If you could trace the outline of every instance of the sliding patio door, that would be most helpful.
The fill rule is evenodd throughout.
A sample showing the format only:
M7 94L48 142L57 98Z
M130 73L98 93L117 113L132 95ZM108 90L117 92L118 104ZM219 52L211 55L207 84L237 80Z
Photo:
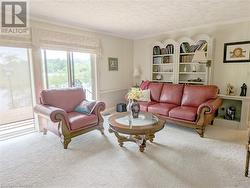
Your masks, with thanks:
M72 70L73 76L72 74L73 80L73 86L76 87L83 87L86 91L86 98L89 99L95 99L95 71L94 62L92 62L92 55L88 53L84 53L74 52L72 54Z
M29 49L25 48L4 47L0 47L0 126L8 124L12 123L16 123L21 121L33 119L32 96L31 78L29 58ZM6 125L4 129L4 130L8 130L7 129ZM0 129L1 132L1 126Z
M42 50L44 62L44 81L47 88L51 89L55 88L78 87L83 87L86 91L86 98L89 100L96 99L95 78L96 74L95 67L95 56L94 54L78 52L62 51L44 49Z

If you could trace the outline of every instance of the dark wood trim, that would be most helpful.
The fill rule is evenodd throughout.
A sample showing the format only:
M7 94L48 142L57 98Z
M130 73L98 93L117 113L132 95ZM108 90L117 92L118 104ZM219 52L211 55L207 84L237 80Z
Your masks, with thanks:
M246 157L245 172L245 177L248 177L249 171L249 166L250 152L250 131L249 129L248 138L248 142L246 146Z

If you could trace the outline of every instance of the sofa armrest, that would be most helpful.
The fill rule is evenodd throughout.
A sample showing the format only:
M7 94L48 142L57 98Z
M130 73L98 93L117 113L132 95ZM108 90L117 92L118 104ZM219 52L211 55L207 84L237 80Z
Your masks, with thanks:
M208 102L202 103L198 108L197 113L198 115L203 112L201 111L205 108L206 108L205 110L205 114L214 114L219 107L220 107L222 103L222 99L218 98L210 100L206 101Z
M34 108L34 112L39 115L51 120L53 122L58 122L62 121L62 118L64 118L64 119L68 125L68 117L66 111L60 108L55 107L47 105L43 105L37 104Z

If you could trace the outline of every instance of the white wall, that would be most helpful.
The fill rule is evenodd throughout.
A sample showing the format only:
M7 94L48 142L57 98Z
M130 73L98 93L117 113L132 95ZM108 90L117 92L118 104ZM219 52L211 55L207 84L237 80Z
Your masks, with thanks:
M98 61L99 67L98 73L99 78L99 82L98 86L100 100L104 101L108 108L115 106L116 103L124 101L124 97L129 87L131 87L133 79L132 77L133 61L133 41L131 40L111 36L93 32L86 31L76 28L72 28L65 26L42 22L43 21L32 21L31 26L34 27L40 27L57 31L88 36L93 36L101 40L101 57ZM118 71L108 71L108 57L118 57ZM36 64L37 62L33 62Z
M142 80L151 78L150 72L151 60L152 48L152 44L156 41L161 41L170 38L177 39L181 37L186 36L191 37L200 34L207 34L215 39L214 52L214 59L213 63L214 75L212 75L212 83L218 85L222 93L225 93L226 84L230 83L235 86L238 95L240 93L240 89L241 85L245 82L248 86L248 90L247 95L250 96L250 63L236 63L228 64L223 63L223 53L224 43L250 40L250 22L242 22L244 23L239 23L223 25L211 26L200 28L192 29L185 31L166 34L160 35L158 36L134 41L134 67L140 67L142 74L141 78Z
M124 97L128 90L132 86L133 76L132 78L133 60L133 41L109 36L101 36L102 54L100 74L100 93L101 99L107 103L108 107L112 107L116 105L116 103L120 102L124 102L125 98ZM118 71L108 71L108 57L118 57Z

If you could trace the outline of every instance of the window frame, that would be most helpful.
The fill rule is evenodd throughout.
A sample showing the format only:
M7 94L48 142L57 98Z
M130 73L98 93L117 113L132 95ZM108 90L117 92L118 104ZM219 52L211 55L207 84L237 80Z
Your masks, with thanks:
M44 72L43 79L46 89L49 89L48 69L47 60L46 50L62 51L67 53L67 64L68 82L68 87L75 87L75 71L74 73L75 68L74 61L74 57L73 53L75 52L82 53L86 53L90 55L91 67L91 76L92 94L92 99L96 100L97 98L97 64L96 66L97 59L96 61L97 55L95 54L89 53L87 52L71 51L52 49L40 49L42 50L43 68Z

